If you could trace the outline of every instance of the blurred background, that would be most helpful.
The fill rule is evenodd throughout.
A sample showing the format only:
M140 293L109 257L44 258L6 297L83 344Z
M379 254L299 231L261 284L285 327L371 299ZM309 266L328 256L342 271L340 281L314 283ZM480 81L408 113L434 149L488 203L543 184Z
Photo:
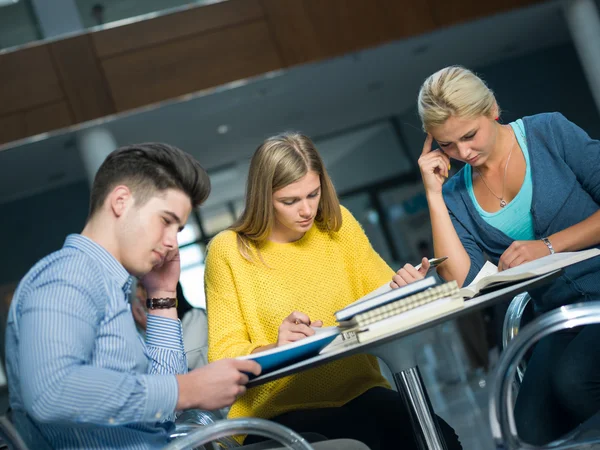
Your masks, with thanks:
M598 0L481 2L473 0L217 0L191 2L183 0L0 0L0 235L4 239L0 264L0 295L4 317L16 283L39 258L61 247L66 234L80 232L87 216L90 179L103 158L117 146L144 141L165 141L192 153L210 173L214 190L205 205L195 210L180 237L183 291L193 307L204 308L203 264L206 245L213 236L233 223L243 208L245 180L250 156L265 137L286 130L298 130L314 138L344 205L359 219L377 252L394 268L432 254L428 210L416 162L424 140L416 110L416 94L425 77L446 65L461 64L479 73L496 93L505 123L526 115L558 110L595 138L600 138L599 101L599 39L582 38L582 31L596 18L576 13L582 4L596 6ZM436 410L456 427L466 449L493 449L487 422L486 384L497 356L503 309L498 308L415 335L398 344L417 357Z

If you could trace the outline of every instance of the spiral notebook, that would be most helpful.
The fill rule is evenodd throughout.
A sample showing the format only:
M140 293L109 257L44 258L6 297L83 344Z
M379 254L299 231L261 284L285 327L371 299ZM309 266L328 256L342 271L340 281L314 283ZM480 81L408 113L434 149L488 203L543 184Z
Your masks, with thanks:
M338 322L352 319L356 315L375 309L383 305L388 304L422 291L436 285L436 279L431 276L396 289L391 289L387 284L364 296L342 309L333 313Z
M359 342L366 342L384 336L400 332L429 321L461 308L464 306L464 299L457 294L451 297L442 297L416 307L404 312L370 324L364 327L359 327L355 333L355 339Z
M344 328L359 327L363 327L387 318L401 314L410 310L442 298L453 298L458 296L459 289L456 281L451 281L443 284L438 285L412 295L359 314L355 315L352 319L339 322L339 326Z

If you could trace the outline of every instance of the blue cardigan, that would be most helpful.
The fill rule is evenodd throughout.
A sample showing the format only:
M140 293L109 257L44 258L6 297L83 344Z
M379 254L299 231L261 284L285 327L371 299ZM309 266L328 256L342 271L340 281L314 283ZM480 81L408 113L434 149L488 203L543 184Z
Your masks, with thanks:
M531 164L533 190L531 211L536 239L548 236L582 221L600 209L600 141L591 139L586 133L559 113L545 113L523 118ZM443 195L454 226L472 262L464 285L470 284L485 262L485 253L494 264L514 240L485 222L477 212L465 185L463 168L443 186ZM565 269L565 274L546 287L530 293L534 300L536 310L541 312L566 304L600 298L600 256Z

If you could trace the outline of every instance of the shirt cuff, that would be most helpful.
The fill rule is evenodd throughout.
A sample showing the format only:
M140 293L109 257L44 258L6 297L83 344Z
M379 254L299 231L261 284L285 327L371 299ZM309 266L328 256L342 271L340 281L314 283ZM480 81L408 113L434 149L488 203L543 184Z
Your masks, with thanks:
M145 408L143 421L148 422L159 422L169 420L175 411L178 399L179 391L177 379L174 375L144 375L147 392L147 399Z
M180 320L177 320L149 314L148 316L146 332L146 345L184 352L184 348L182 334L182 326Z

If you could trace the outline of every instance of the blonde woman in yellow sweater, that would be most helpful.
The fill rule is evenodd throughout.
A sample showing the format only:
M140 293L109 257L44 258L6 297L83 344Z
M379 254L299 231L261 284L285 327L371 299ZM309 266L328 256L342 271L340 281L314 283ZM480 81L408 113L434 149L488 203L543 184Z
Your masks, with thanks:
M314 334L312 327L335 325L334 312L387 282L394 287L424 277L410 264L395 273L372 248L362 228L349 211L340 206L335 190L315 147L309 138L298 134L283 134L266 140L257 150L251 161L246 194L246 208L237 223L214 238L210 244L206 261L205 278L209 332L209 360L237 357L283 345ZM376 358L366 355L356 355L250 389L233 404L229 418L249 416L271 419L297 431L319 433L331 439L352 438L363 442L373 449L416 448L408 413L397 392L393 391L381 374ZM454 431L440 419L449 449L461 448ZM262 438L249 436L244 443L254 443Z

